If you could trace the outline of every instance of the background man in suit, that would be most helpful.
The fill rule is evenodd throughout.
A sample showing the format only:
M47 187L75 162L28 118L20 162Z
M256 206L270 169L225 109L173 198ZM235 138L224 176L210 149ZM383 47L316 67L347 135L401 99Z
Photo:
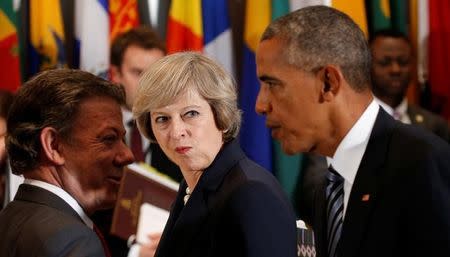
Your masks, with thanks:
M450 172L450 147L445 141L423 130L397 122L375 103L370 88L370 52L362 31L347 15L327 6L315 6L301 9L276 20L265 30L256 53L257 72L261 81L261 85L256 104L256 111L267 116L267 124L272 130L272 135L281 142L284 151L288 153L311 152L327 156L331 166L325 177L318 181L312 194L314 198L309 206L302 206L305 210L302 218L311 225L315 233L317 256L450 256L450 250Z
M95 211L112 207L115 203L124 166L133 162L133 154L123 141L125 133L120 107L125 101L124 89L87 72L61 69L46 71L33 78L20 88L12 106L7 121L8 132L6 140L6 146L14 174L23 174L25 181L19 188L14 200L0 213L0 234L4 236L0 242L0 256L109 256L109 252L89 217Z
M442 118L416 105L409 103L406 97L408 87L412 78L413 64L412 49L409 41L407 37L399 31L391 30L382 30L375 33L369 43L372 54L372 90L378 103L391 115L396 119L404 123L417 125L429 130L450 143L450 134L447 122Z
M144 161L179 182L181 178L178 167L169 160L157 144L150 144L149 141L139 134L139 139L135 140L141 142L141 149L135 149L139 147L134 145L133 134L139 131L133 129L134 122L131 111L137 93L138 83L141 73L156 61L163 57L166 52L164 44L153 30L147 26L142 26L132 29L116 37L112 43L110 55L111 63L111 78L113 82L123 85L125 89L127 101L123 109L124 122L127 126L127 133L126 142L131 147L137 162Z
M125 138L127 145L129 145L135 157L135 162L144 162L152 166L161 172L169 176L177 182L181 181L181 177L179 169L174 163L170 161L162 151L158 144L151 143L139 133L131 112L136 96L139 80L142 72L155 62L164 56L166 52L164 44L155 32L148 26L142 25L119 35L113 40L110 51L111 73L111 78L113 82L120 84L125 88L126 94L126 104L122 107L123 121L127 132ZM130 251L127 242L109 233L112 221L113 210L111 209L95 213L93 218L105 235L106 240L112 251L113 257L137 256L139 252L140 257L152 256L160 237L153 235L152 243L141 248L136 244Z

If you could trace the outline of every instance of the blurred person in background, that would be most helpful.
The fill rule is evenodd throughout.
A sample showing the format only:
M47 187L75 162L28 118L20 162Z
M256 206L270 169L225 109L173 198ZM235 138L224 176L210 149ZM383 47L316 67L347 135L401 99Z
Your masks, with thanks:
M6 121L8 112L11 105L14 97L12 93L6 90L0 89L0 211L3 207L3 203L7 204L7 200L9 191L6 186L8 181L7 177L9 176L10 170L7 158L5 143L5 139L7 131Z
M181 181L181 176L178 167L168 159L161 149L157 144L152 144L144 137L140 133L132 116L131 110L136 97L138 85L138 81L143 71L153 64L156 61L165 56L166 50L163 42L152 28L146 25L142 25L118 35L112 42L110 50L110 64L111 80L116 83L121 85L125 88L126 96L126 104L122 107L123 121L126 131L125 141L132 151L136 162L140 163L144 162L155 168L162 173L167 175L177 182ZM127 256L132 257L152 257L159 241L160 234L155 234L149 235L151 239L149 245L144 245L134 244L130 249L126 241L110 234L110 230L112 222L113 210L100 211L96 213L93 218L105 235L106 240L112 250L113 257L123 257Z

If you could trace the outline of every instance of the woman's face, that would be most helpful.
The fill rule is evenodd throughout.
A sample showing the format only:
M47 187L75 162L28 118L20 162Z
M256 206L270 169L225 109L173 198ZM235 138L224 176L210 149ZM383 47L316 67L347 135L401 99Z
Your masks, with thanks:
M169 158L178 165L183 172L191 172L202 171L210 165L223 145L223 132L217 128L212 110L207 101L195 90L189 90L179 96L173 103L163 107L152 110L150 114L152 129L155 137L162 149Z

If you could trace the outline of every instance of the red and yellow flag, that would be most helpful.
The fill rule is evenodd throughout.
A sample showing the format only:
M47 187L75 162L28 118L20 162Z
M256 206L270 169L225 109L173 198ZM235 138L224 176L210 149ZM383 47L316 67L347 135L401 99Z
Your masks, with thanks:
M14 92L19 87L21 82L20 75L20 69L19 44L17 30L17 22L16 13L13 8L13 0L2 0L0 3L0 68L0 88Z
M117 35L129 30L134 27L139 26L139 18L137 6L137 0L109 0L110 29L110 34L111 42Z
M200 51L203 49L203 29L201 5L201 0L172 0L171 6L169 11L169 15L167 31L167 50L169 54L172 53L185 50Z

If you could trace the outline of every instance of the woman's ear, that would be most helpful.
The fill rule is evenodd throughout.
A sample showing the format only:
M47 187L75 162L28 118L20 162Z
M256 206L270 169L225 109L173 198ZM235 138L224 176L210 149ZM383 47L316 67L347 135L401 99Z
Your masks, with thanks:
M59 140L57 131L54 128L50 127L46 127L41 131L40 138L41 144L43 149L43 153L47 159L57 165L62 165L66 162L61 152L61 141Z
M320 74L322 77L323 85L321 89L321 93L323 101L331 101L335 98L339 91L341 86L342 78L342 74L339 69L335 66L331 65L327 65L322 69L322 73Z

